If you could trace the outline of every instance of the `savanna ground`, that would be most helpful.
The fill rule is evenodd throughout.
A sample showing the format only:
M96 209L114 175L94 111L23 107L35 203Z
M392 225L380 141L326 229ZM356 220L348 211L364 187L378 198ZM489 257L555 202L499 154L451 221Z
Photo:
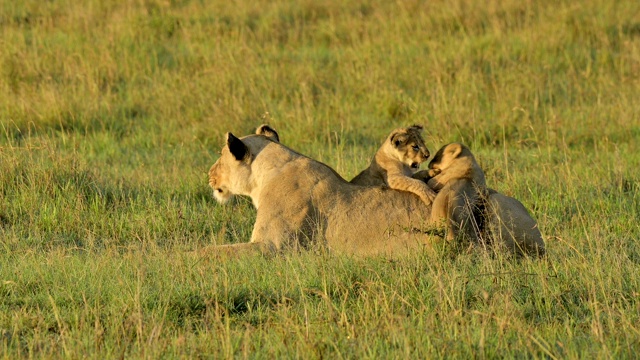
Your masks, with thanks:
M640 347L640 2L634 0L536 1L210 1L0 0L0 353L5 358L156 358L160 357L251 358L297 357L314 358L636 358ZM223 207L214 202L205 177L228 130L243 136L265 121L275 127L289 147L329 164L348 179L364 168L381 141L392 128L417 123L427 125L426 140L432 152L447 142L462 141L474 149L492 187L520 199L538 221L549 247L547 260L517 260L475 252L455 255L439 250L395 261L306 253L224 262L189 257L188 252L214 243L247 242L256 212L245 198Z

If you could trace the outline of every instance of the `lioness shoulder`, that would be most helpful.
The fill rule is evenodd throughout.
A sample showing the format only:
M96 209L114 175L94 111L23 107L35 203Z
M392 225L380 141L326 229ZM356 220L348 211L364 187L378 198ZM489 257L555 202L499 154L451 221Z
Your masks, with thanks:
M436 195L425 182L411 177L419 170L420 165L428 159L430 154L421 135L423 128L420 124L393 130L376 153L369 167L360 173L350 181L352 184L370 186L388 186L393 189L410 192L418 195L423 202L430 204Z

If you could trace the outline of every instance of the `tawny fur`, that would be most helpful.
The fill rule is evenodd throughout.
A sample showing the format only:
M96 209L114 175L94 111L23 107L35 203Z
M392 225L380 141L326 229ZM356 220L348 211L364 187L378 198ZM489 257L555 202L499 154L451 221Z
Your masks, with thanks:
M425 204L429 205L435 197L435 193L425 182L411 177L418 171L421 164L429 158L430 154L421 135L423 127L419 125L414 125L409 127L394 129L376 153L369 167L363 171L350 181L352 184L368 186L388 186L393 189L412 193L417 195Z
M429 173L431 177L428 182L429 186L438 192L433 203L431 221L435 223L444 223L448 230L447 235L448 240L456 239L473 242L478 242L477 228L473 213L474 208L486 186L483 172L469 149L463 145L456 142L443 147L438 151L429 165Z
M544 255L545 251L545 245L540 232L535 221L529 214L523 204L516 199L499 193L492 189L486 187L484 174L470 150L462 144L453 143L445 146L439 150L429 165L429 185L439 192L433 204L431 220L435 222L446 220L451 235L449 239L461 235L472 241L483 244L491 244L506 248L509 252L517 254ZM482 213L484 226L479 230L473 209L481 200L486 207Z
M317 245L337 252L361 256L378 255L393 256L415 252L424 247L429 247L435 239L421 231L414 231L427 227L431 208L412 194L381 187L367 187L350 184L343 179L330 167L295 152L273 140L273 135L267 136L262 134L250 135L239 139L227 132L226 145L222 148L221 156L209 170L209 184L213 188L216 199L223 202L235 195L249 196L258 210L250 242L230 245L212 246L202 251L206 253L236 255L253 252L266 254L284 249Z
M546 252L544 240L536 222L530 215L525 206L518 200L500 193L492 189L488 189L485 213L486 218L484 231L481 236L486 239L492 239L500 247L505 248L508 252L520 255L543 256Z

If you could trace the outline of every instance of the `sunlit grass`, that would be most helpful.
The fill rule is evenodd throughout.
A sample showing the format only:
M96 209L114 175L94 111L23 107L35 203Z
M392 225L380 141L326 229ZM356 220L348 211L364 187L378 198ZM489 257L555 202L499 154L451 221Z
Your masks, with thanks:
M0 1L0 353L4 357L176 358L185 357L432 358L436 357L635 358L640 334L640 224L640 105L640 4L634 1L384 1L263 1L255 2L143 1ZM445 248L395 261L376 259L356 260L333 254L304 253L221 263L189 257L188 252L210 244L248 241L256 212L245 198L223 207L214 202L205 177L228 130L243 136L265 121L275 127L286 145L330 165L348 179L361 171L391 128L417 123L426 125L427 146L433 151L449 141L468 143L485 170L489 186L521 200L538 221L548 245L548 259L536 261L492 257L480 252L453 256Z

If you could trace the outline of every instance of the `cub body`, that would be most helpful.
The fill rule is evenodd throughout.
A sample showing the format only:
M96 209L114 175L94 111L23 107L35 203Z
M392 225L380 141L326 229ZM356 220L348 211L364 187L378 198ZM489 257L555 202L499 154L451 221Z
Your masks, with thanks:
M435 196L434 191L422 181L411 177L418 171L421 164L429 158L430 154L421 135L423 127L419 125L414 125L409 127L394 129L376 153L369 167L360 173L350 181L352 184L368 186L387 186L393 189L414 193L426 204L430 204Z
M431 220L435 223L445 223L448 230L446 239L451 240L461 238L466 241L478 242L478 228L474 215L474 209L486 187L484 174L468 147L458 143L453 143L444 146L438 151L429 165L429 173L431 177L428 181L429 186L438 192L432 207Z

